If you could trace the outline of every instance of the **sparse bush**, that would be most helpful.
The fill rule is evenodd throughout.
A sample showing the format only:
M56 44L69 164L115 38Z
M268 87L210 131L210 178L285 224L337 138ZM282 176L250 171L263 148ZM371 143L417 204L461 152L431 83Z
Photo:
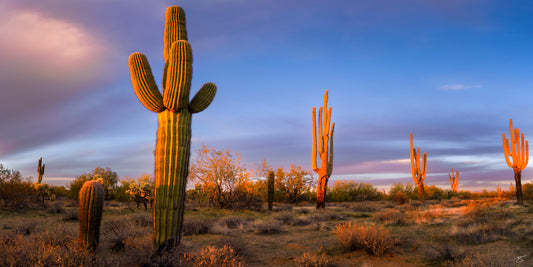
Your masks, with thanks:
M274 219L279 221L285 225L298 226L303 226L308 225L312 222L307 218L295 217L292 213L284 212L274 215Z
M298 266L305 267L325 267L329 266L329 260L325 254L326 253L318 254L304 252L302 256L295 259L295 261Z
M392 224L400 225L404 225L407 224L407 215L399 210L395 209L384 209L384 210L374 213L373 217L374 221L382 223L384 222Z
M193 235L204 234L209 233L213 225L213 223L211 219L205 218L192 218L186 217L184 221L183 220L182 231L183 235L187 236L188 235Z
M193 266L206 267L216 267L221 266L230 267L245 266L242 257L235 252L234 249L226 245L221 248L213 247L215 246L209 246L202 248L199 252L195 253L186 254L185 257L187 263Z
M221 225L225 226L230 229L236 229L240 227L242 225L248 224L248 222L247 220L237 216L227 216L222 218L218 221Z
M375 212L377 209L373 202L368 202L364 201L366 202L361 202L353 203L353 205L351 205L351 210L355 212L359 212L368 213Z
M64 216L63 215L62 221L78 221L79 219L79 211L74 209L70 209L72 210L67 211Z
M481 244L490 242L498 240L505 236L509 236L514 235L513 231L499 223L479 223L481 224L476 224L463 228L458 227L453 229L451 236L461 243L466 244Z
M254 223L255 228L257 233L260 234L274 234L282 232L283 230L282 226L280 222L275 220L268 220L264 221L261 221Z
M52 214L57 214L64 213L65 211L63 204L58 202L56 202L47 209L47 213Z
M29 223L24 223L17 227L16 226L15 233L15 234L28 235L32 234L35 231L37 223L33 222L27 222Z
M239 238L229 237L224 237L224 238L220 240L217 244L221 249L225 246L231 247L236 254L241 256L245 255L248 249L249 243L243 239Z
M379 229L373 225L353 224L350 221L337 225L333 232L337 237L339 244L347 251L355 251L353 250L363 249L371 255L382 256L396 246L398 242L390 237L388 230L381 228Z

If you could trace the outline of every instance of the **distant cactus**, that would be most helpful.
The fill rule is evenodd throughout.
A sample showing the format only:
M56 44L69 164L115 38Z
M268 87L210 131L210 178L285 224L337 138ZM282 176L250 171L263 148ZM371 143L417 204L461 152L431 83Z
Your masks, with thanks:
M44 175L45 168L45 164L42 164L42 157L41 157L38 162L38 166L37 170L38 176L38 183L41 183L43 175Z
M155 156L155 199L153 217L154 215L154 242L158 249L177 246L180 242L184 210L184 204L189 164L192 114L202 111L209 106L216 94L216 85L212 83L206 83L189 102L189 96L192 74L192 53L190 45L187 40L187 34L185 24L185 14L182 8L175 6L167 7L164 34L164 56L165 64L163 72L162 93L160 93L154 80L150 66L146 57L140 53L133 53L129 58L129 64L132 82L135 93L143 105L148 109L158 114L158 126Z
M93 180L85 182L80 191L80 199L79 206L80 204L79 215L79 240L81 244L89 250L94 252L98 246L100 227L105 196L105 192L102 184Z
M273 208L274 194L274 182L275 176L274 171L270 171L268 174L267 186L268 204L268 210L270 210L270 212Z
M459 192L458 191L459 173L459 171L456 171L455 175L452 167L451 172L450 174L449 172L449 177L451 188L451 190L455 193Z
M418 186L419 197L422 202L425 200L424 185L423 183L426 175L426 170L427 154L428 153L424 152L422 163L420 160L420 148L414 149L413 144L412 132L410 135L410 156L411 168L412 176L414 181Z
M331 106L328 111L327 105L328 97L328 90L326 90L324 97L324 106L319 108L318 129L318 140L317 137L317 131L316 126L317 122L316 117L316 110L314 106L312 110L313 128L313 139L312 162L312 169L318 174L317 197L317 202L316 209L325 208L325 198L327 191L327 184L330 176L331 176L333 168L333 136L335 123L330 124L331 122ZM317 139L318 141L318 154L320 158L320 168L317 167ZM329 150L328 147L328 141L329 143Z
M55 193L55 188L51 186L46 183L42 183L43 173L44 175L45 166L42 162L42 157L41 157L38 162L38 166L37 170L38 174L38 181L32 184L31 186L33 190L37 195L38 199L41 201L43 208L46 208L45 200L47 199L51 201L54 201L56 197L54 193Z
M521 136L518 128L513 128L512 119L510 119L510 146L509 144L509 140L505 138L505 133L502 134L504 150L505 159L508 166L514 170L514 175L516 186L517 205L523 205L523 195L521 183L521 171L527 167L528 163L529 155L528 142L526 139L524 147L524 133L521 134ZM512 158L512 163L509 158L510 157Z

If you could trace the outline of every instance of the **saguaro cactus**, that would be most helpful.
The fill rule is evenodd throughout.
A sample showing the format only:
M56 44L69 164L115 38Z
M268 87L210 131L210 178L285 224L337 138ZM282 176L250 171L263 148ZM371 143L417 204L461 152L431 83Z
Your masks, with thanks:
M80 191L79 216L79 240L81 244L89 250L94 252L98 246L100 227L105 196L105 192L102 184L94 180L85 182Z
M509 144L509 140L505 138L505 133L502 134L504 151L505 159L508 166L514 170L514 175L516 187L517 204L523 205L523 196L521 182L521 171L528 165L529 155L528 142L526 139L524 147L524 133L520 134L518 128L513 128L512 119L510 119L510 146ZM511 161L509 157L513 158L511 163Z
M268 206L268 210L270 210L270 212L273 208L274 194L274 183L275 175L273 171L270 171L268 174L267 186Z
M38 182L36 183L41 183L44 173L45 169L45 164L42 164L42 157L41 157L38 162L38 166L37 170L38 176Z
M129 58L129 64L132 82L135 93L143 105L148 109L158 114L158 126L155 156L155 199L153 215L154 225L154 243L159 249L177 246L180 242L184 210L184 203L189 164L192 114L202 111L210 105L216 93L216 85L212 83L205 83L195 96L189 101L190 86L192 75L192 55L191 48L187 40L187 34L185 24L185 15L183 9L177 6L172 6L166 9L166 19L164 33L164 56L165 64L163 72L162 94L159 92L146 57L140 53L133 53Z
M314 106L312 110L313 128L313 139L312 162L312 169L318 174L317 197L317 202L316 209L325 208L325 197L327 190L327 183L332 172L333 168L333 137L335 122L330 125L332 107L327 108L328 94L328 90L326 90L324 97L324 106L319 108L318 129L318 139L317 139L316 118L316 109ZM320 158L320 168L317 167L317 140L318 140L318 154ZM328 147L328 140L329 142L329 150Z
M424 185L423 183L425 179L426 173L427 151L423 155L423 162L420 161L420 148L414 149L413 144L412 132L410 135L410 154L411 170L413 179L415 183L418 187L419 196L421 201L425 201L424 190Z
M452 191L456 193L458 192L459 173L459 171L456 171L455 175L454 172L453 167L451 170L451 173L449 173L449 177L451 188Z

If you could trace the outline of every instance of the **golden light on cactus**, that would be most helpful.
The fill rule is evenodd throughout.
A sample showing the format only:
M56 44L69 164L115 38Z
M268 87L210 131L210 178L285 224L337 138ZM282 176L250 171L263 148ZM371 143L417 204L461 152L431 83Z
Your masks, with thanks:
M413 179L415 183L418 187L419 195L421 201L424 201L424 187L423 183L425 179L426 172L427 153L424 151L422 163L420 160L420 148L414 149L413 146L413 138L411 132L410 137L410 154L411 170Z
M316 109L314 106L312 110L313 128L313 139L312 162L312 169L318 174L317 197L317 208L325 208L325 197L327 190L327 183L332 172L333 166L333 136L335 123L331 123L331 107L327 108L328 94L328 90L326 90L324 97L324 106L320 107L318 115L318 140L317 137L317 130ZM320 167L317 166L317 153L320 158ZM317 141L318 143L318 152L317 149ZM329 141L329 147L327 146Z
M502 134L503 143L505 159L508 166L514 170L514 176L516 185L516 189L517 203L521 205L523 204L523 196L521 182L521 171L527 167L529 158L529 154L528 141L524 139L524 132L520 136L519 128L513 128L512 119L510 119L510 141L505 137L505 133Z
M451 188L452 191L456 193L458 192L459 173L459 171L456 171L455 175L454 172L453 167L451 170L451 173L449 173L449 177Z

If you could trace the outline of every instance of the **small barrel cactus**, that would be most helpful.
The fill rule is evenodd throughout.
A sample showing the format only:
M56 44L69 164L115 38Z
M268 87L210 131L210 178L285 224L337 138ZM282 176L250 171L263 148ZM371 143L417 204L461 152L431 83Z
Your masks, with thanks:
M80 224L79 233L79 242L90 251L95 251L99 241L99 234L105 195L104 189L101 183L94 180L88 181L82 186L80 194L79 226Z

